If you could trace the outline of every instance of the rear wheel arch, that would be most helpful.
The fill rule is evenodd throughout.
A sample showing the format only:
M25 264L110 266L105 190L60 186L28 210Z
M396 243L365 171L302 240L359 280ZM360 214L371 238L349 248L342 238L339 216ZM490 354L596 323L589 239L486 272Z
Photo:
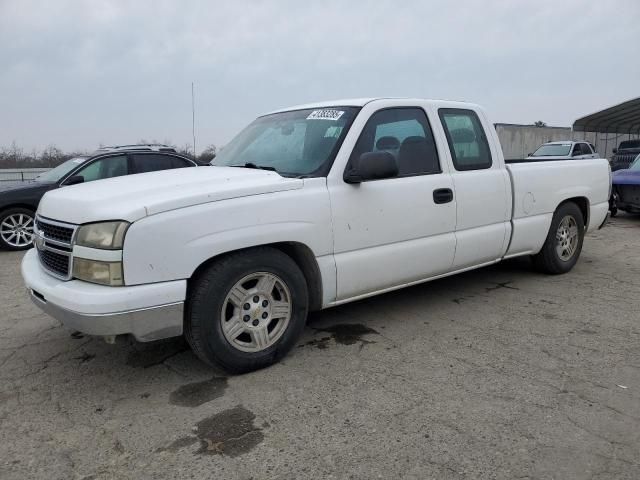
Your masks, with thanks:
M310 312L322 309L322 298L323 290L321 273L313 251L306 245L300 242L278 242L276 243L262 244L236 250L229 251L219 254L208 259L201 263L194 271L188 281L188 289L201 272L207 268L213 263L229 255L264 247L270 247L279 250L288 256L295 262L302 272L305 278L307 284Z
M568 203L574 203L580 210L582 214L585 231L588 229L589 221L589 216L590 204L588 198L584 197L572 197L561 202L556 208L554 212L559 210L562 206Z

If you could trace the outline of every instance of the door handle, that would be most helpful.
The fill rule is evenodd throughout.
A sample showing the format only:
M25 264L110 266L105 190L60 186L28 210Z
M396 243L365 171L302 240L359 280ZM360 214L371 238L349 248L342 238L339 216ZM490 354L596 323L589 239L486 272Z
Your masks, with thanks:
M443 204L448 203L452 201L454 197L453 192L450 188L441 188L433 191L433 199L435 204Z

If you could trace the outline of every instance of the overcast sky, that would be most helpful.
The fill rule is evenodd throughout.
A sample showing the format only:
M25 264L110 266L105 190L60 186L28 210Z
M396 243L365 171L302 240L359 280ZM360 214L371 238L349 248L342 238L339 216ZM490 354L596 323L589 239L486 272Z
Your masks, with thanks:
M551 125L569 126L575 118L640 95L640 1L545 0L529 1L343 1L141 1L0 0L0 146L14 142L28 150L54 144L66 150L135 142L140 139L170 141L181 146L191 141L191 82L195 81L197 150L211 143L222 145L254 117L272 109L319 100L375 96L408 96L465 100L483 104L494 122L529 123L540 119Z

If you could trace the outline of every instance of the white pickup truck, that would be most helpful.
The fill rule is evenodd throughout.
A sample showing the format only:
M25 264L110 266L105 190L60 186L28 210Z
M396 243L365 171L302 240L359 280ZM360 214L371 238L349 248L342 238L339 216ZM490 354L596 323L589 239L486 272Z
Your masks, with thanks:
M259 117L223 149L211 167L158 172L98 181L46 193L38 208L35 247L24 256L22 273L32 299L40 308L73 329L114 340L116 335L131 334L141 342L184 334L197 355L208 364L218 364L235 373L264 367L283 357L299 339L309 310L319 310L519 256L532 256L537 267L551 274L568 272L580 256L584 234L602 226L606 220L611 181L608 162L602 159L505 164L497 134L480 106L458 102L383 98L338 101L290 108Z

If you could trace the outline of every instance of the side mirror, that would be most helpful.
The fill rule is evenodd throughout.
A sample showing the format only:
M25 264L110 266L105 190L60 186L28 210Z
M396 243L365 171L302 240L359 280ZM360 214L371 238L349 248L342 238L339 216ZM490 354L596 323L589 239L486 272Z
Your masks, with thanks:
M398 167L394 156L390 153L386 151L378 151L364 153L357 159L352 162L349 169L345 173L343 178L346 183L355 184L370 180L390 178L394 177L398 175Z
M613 148L612 152L614 153L612 154L616 154L617 152L617 148Z
M532 155L532 153L527 153L527 157L531 157Z
M84 183L84 177L81 175L73 175L64 181L63 184L64 186L68 186L77 184Z

